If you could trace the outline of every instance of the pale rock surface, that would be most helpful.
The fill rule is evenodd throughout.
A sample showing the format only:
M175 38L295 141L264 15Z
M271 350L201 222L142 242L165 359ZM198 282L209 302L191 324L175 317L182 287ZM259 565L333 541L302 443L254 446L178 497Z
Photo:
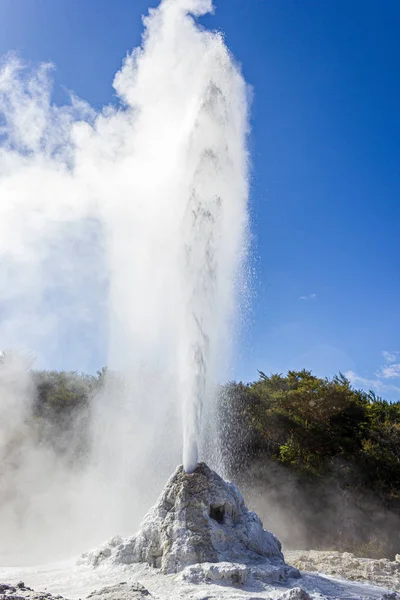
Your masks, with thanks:
M349 552L342 553L333 551L292 551L286 553L286 557L290 564L301 570L312 572L324 573L332 576L339 577L354 581L362 581L385 587L393 588L393 590L400 591L400 563L396 556L395 562L388 559L376 559L360 558Z
M141 584L136 582L128 584L127 582L122 582L118 584L102 588L91 593L87 596L87 600L151 600L152 597L147 589Z
M182 578L188 581L221 581L235 586L255 579L272 583L279 583L291 577L299 577L299 571L285 564L279 540L271 533L263 529L262 522L255 513L248 510L236 485L225 481L204 463L200 463L192 474L187 474L180 465L168 482L156 504L146 515L139 531L135 536L123 539L117 536L100 548L82 555L79 563L97 566L102 563L121 564L146 563L161 570L163 574L180 573Z
M47 591L39 592L34 591L33 589L25 585L24 582L21 581L13 585L12 584L0 583L0 600L66 600L60 595L53 595Z
M92 592L87 596L87 600L150 600L155 597L150 595L147 589L138 582L122 582L115 585L105 587L97 591ZM15 585L7 584L0 584L0 600L67 600L60 595L53 595L48 592L35 592L32 588L25 586L24 582L20 582Z
M304 590L298 587L296 587L287 591L280 596L277 600L312 600L310 595Z

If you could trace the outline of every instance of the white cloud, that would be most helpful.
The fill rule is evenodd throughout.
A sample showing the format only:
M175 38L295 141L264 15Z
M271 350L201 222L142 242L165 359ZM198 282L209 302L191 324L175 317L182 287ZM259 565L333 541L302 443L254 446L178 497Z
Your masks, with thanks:
M400 376L400 363L396 363L387 366L382 369L380 373L380 376L384 378L399 378Z
M392 378L400 378L400 362L396 362L400 356L400 353L397 351L387 352L389 351L383 351L382 354L385 360L385 365L381 367L377 374L381 378L387 379Z
M400 387L392 384L388 384L381 380L378 376L375 378L361 377L363 376L357 375L354 371L350 370L344 373L349 382L356 387L360 387L368 391L372 390L379 394L391 393L400 394Z
M400 352L398 351L391 351L393 352L386 351L382 351L382 355L387 363L397 362L396 361L397 359L400 354Z
M365 377L358 375L353 371L347 371L345 375L353 385L363 388L367 390L372 390L381 395L386 395L391 396L400 395L400 362L396 362L400 356L400 351L381 351L385 362L376 372L373 377ZM388 379L394 379L399 381L391 384L387 382Z
M316 294L314 293L310 293L312 294L300 296L299 299L299 300L303 301L312 300L316 298Z

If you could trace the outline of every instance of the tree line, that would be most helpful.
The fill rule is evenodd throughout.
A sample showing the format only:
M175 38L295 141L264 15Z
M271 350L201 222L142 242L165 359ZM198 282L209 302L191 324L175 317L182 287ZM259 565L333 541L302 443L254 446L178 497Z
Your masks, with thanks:
M261 496L273 491L272 508L276 517L276 506L280 507L280 516L294 524L303 524L304 535L300 543L311 548L348 550L370 557L393 556L400 550L400 402L390 403L371 392L355 389L342 373L330 379L316 377L309 370L289 371L287 375L259 373L259 380L249 384L230 382L221 391L219 407L223 456L231 477L251 489L255 484ZM283 528L282 536L291 542L290 533Z

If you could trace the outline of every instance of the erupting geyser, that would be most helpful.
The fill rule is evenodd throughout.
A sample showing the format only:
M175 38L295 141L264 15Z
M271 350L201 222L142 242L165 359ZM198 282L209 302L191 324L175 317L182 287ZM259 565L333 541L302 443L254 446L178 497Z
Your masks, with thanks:
M165 0L144 19L145 30L141 46L128 55L114 80L115 103L97 112L74 96L68 106L55 106L51 101L50 65L42 65L33 73L15 56L6 57L0 67L0 281L4 294L0 301L2 345L30 349L50 366L69 349L71 368L93 371L95 361L104 361L112 372L122 373L120 385L111 375L91 408L87 460L82 461L82 469L69 469L72 463L31 444L21 454L18 475L10 471L12 481L30 479L24 505L23 527L30 525L29 539L38 539L39 523L47 522L51 532L63 513L71 524L71 540L76 532L86 540L97 535L100 515L104 534L130 526L133 503L141 515L151 496L183 454L184 471L194 472L199 458L218 454L213 449L206 455L201 429L205 414L213 413L214 386L225 374L247 246L248 158L246 144L248 119L246 83L226 47L222 33L205 30L196 20L213 9L212 0ZM33 403L28 390L21 399L20 421L12 423L17 436ZM12 517L0 507L0 525L12 530L22 524L19 511ZM83 517L90 511L93 520Z
M181 110L186 115L185 137L181 139L182 149L186 153L185 166L175 184L182 203L178 210L182 214L181 233L182 237L178 251L181 256L180 284L183 297L181 337L179 344L179 378L184 383L180 390L184 411L183 467L187 473L193 472L197 464L202 406L215 372L216 363L233 308L235 291L235 281L244 256L245 242L247 191L246 150L245 144L246 118L245 85L231 58L220 34L200 31L185 13L189 8L199 15L211 9L211 1L194 2L176 2L185 19L184 27L197 37L196 44L202 55L187 86L193 88ZM177 36L183 35L177 19Z
M204 401L214 394L213 386L225 365L241 272L246 253L248 188L246 139L247 129L247 108L246 85L225 44L222 35L199 27L195 19L213 9L211 0L164 0L145 21L146 31L141 49L130 56L115 80L115 87L132 112L132 139L127 139L128 154L123 169L133 169L129 185L133 196L125 218L131 227L126 270L115 275L123 293L125 284L120 275L132 282L132 295L124 300L124 319L141 359L157 367L160 360L176 382L175 396L179 401L183 427L183 467L188 474L196 468L201 447L201 424ZM128 249L114 236L112 243L121 255Z

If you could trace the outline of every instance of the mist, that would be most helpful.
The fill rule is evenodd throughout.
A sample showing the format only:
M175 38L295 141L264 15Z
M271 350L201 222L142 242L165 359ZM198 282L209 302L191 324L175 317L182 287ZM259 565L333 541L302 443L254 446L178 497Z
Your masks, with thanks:
M43 366L72 352L84 371L99 343L111 372L101 390L92 397L87 425L89 445L82 463L72 465L27 431L34 401L28 365L15 359L2 361L0 387L0 456L7 457L11 435L22 440L16 458L5 460L0 481L0 495L9 499L0 505L0 554L15 562L41 560L80 552L110 535L132 533L177 464L183 461L186 470L193 471L199 458L207 458L218 470L218 442L205 437L204 421L213 422L216 383L224 376L231 356L231 340L236 327L248 247L248 161L246 138L248 131L247 87L220 34L203 29L195 18L213 10L209 0L165 0L145 18L142 45L127 56L112 82L118 101L97 112L71 93L69 105L57 106L51 101L53 65L43 64L32 70L13 54L3 57L0 73L0 336L2 347L30 351ZM71 440L79 424L70 429Z
M352 552L357 556L394 559L398 548L398 533L400 521L395 498L391 506L386 506L379 495L372 490L360 487L357 491L342 486L332 477L327 477L319 481L307 482L300 476L269 460L255 461L244 471L235 476L249 505L261 518L265 528L274 532L282 543L284 551L291 550L333 550L341 552Z

